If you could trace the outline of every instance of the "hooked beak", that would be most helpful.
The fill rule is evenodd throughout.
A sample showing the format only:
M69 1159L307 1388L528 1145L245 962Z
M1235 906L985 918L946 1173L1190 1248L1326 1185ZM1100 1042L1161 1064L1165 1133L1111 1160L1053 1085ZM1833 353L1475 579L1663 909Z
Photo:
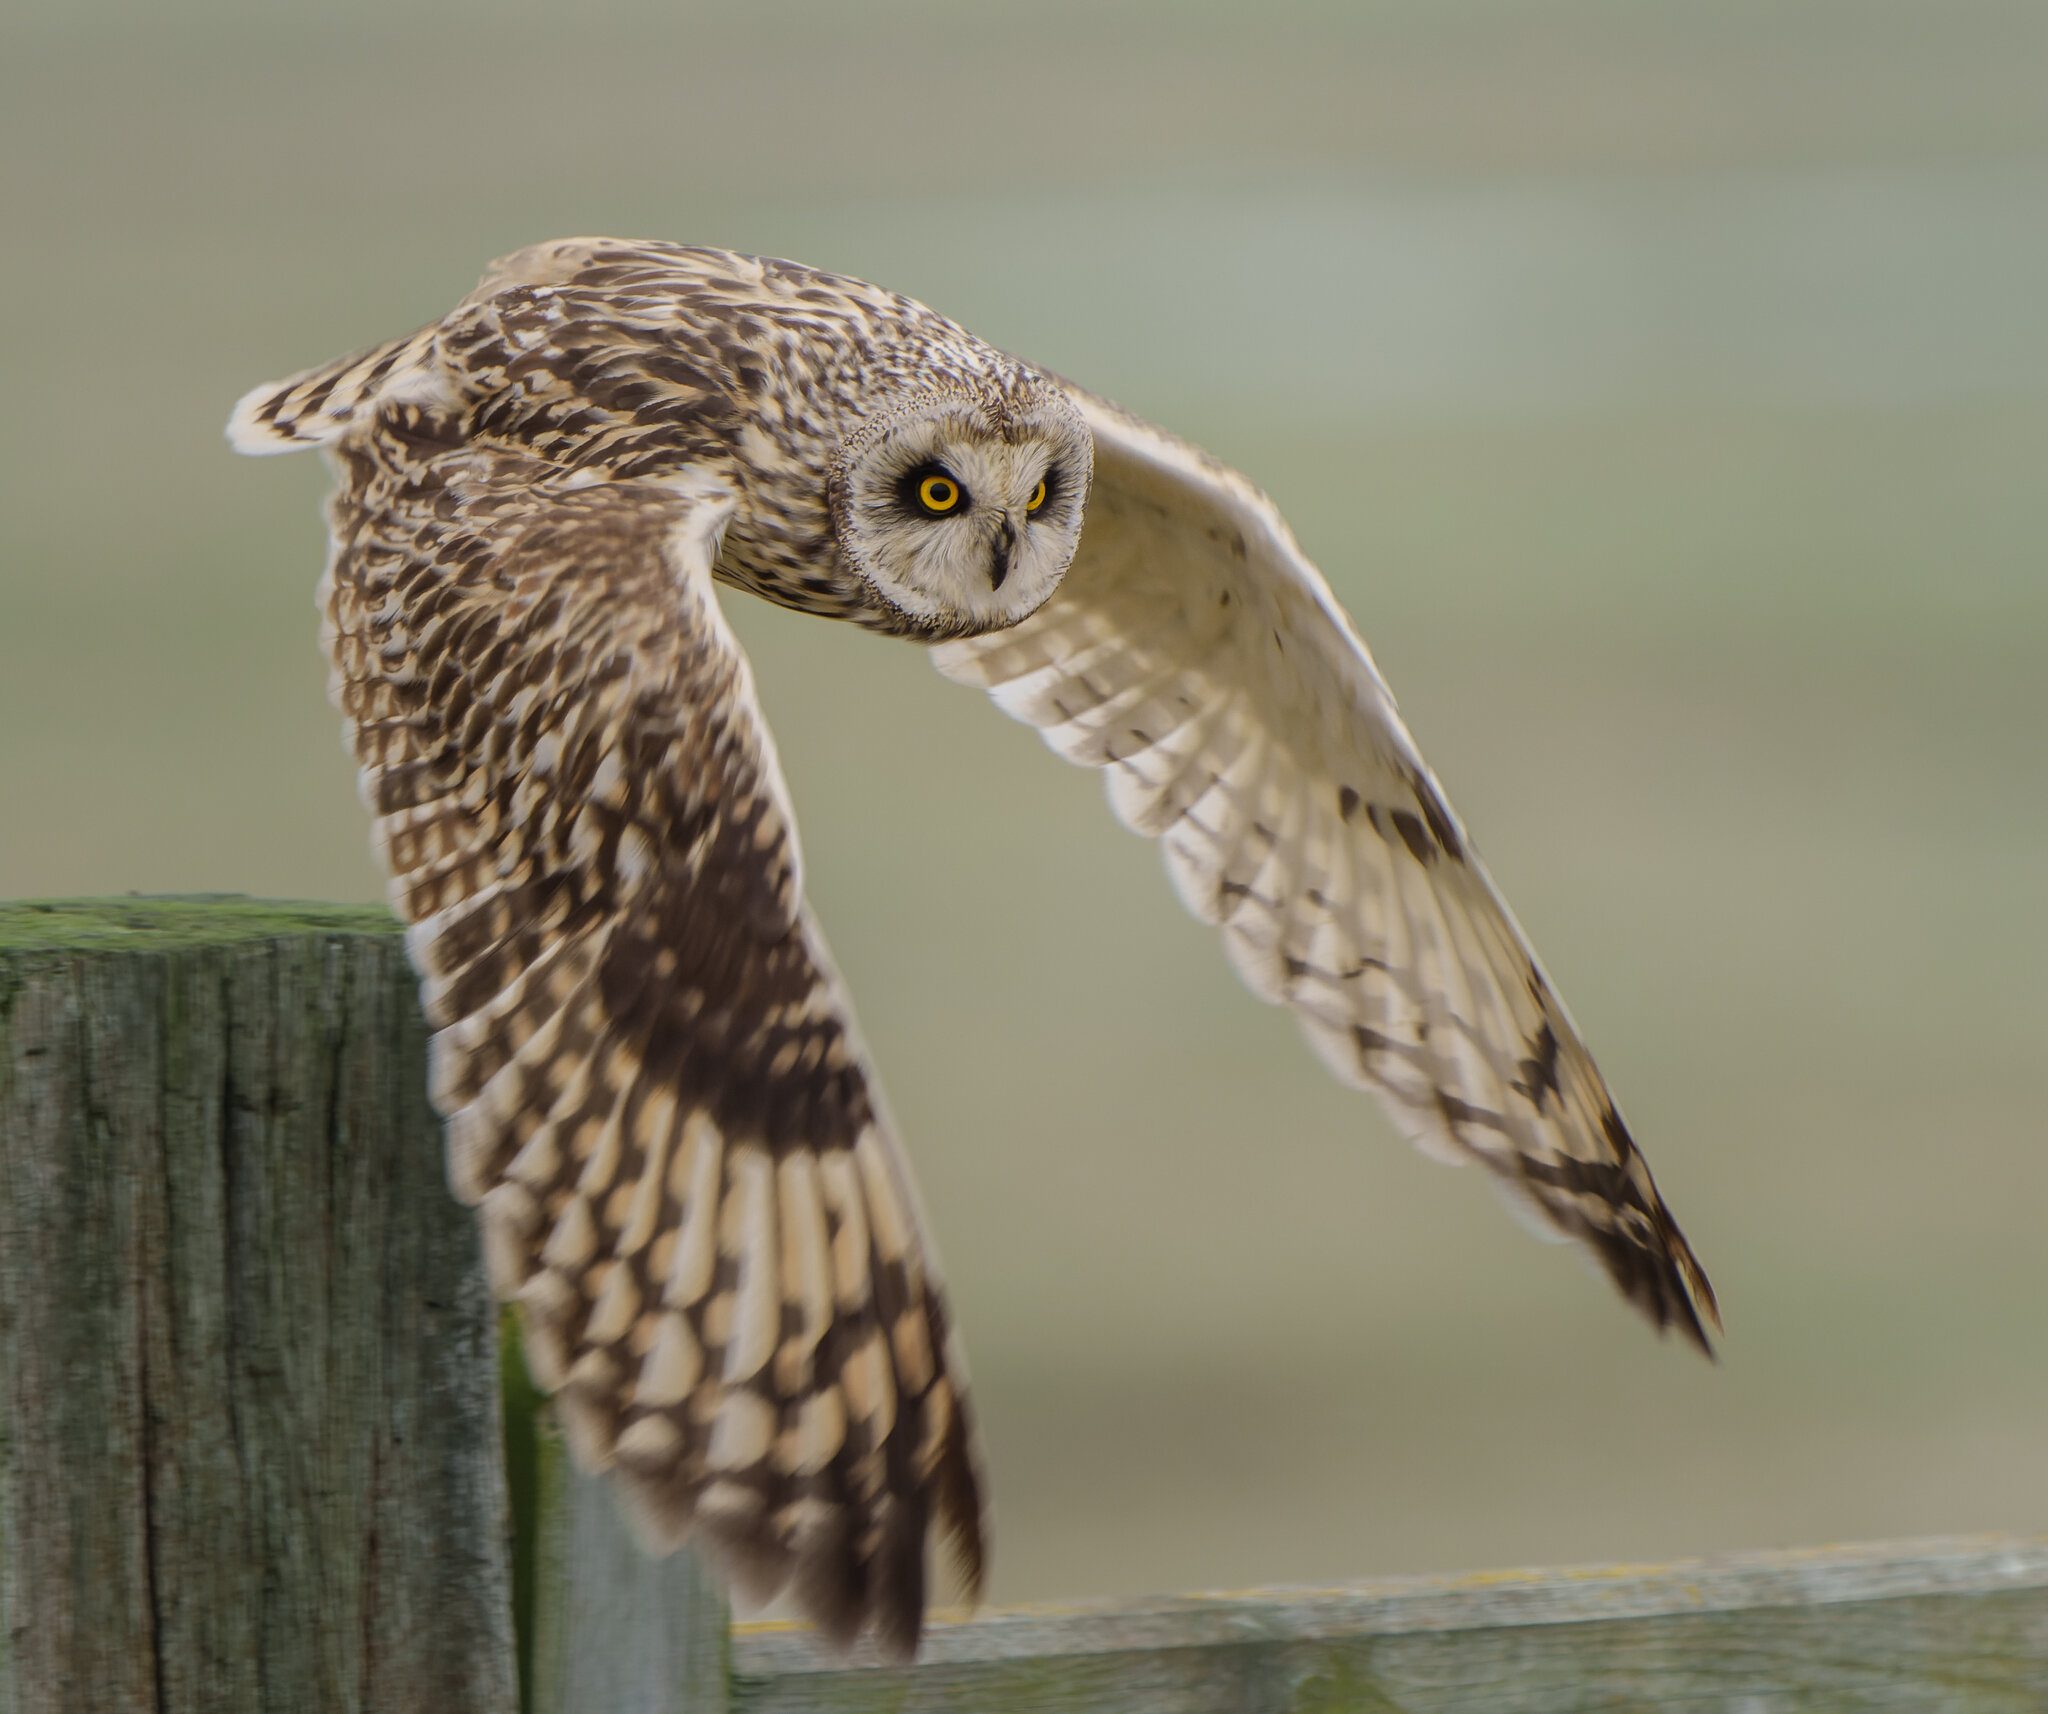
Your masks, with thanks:
M989 574L992 591L999 591L1009 576L1021 545L1021 537L1018 525L1009 514L1003 516L1002 532L992 550Z

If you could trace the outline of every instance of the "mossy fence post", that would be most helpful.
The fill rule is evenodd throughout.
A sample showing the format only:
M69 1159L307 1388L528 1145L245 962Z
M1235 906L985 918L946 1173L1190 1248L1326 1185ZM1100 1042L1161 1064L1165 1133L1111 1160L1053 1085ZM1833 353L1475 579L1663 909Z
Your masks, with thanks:
M231 1714L343 1710L513 1714L525 1666L534 1705L558 1713L679 1708L684 1628L645 1608L683 1593L689 1566L615 1565L617 1523L571 1486L546 1435L527 1432L526 1480L555 1488L555 1548L515 1555L501 1429L499 1341L472 1216L446 1192L439 1124L424 1100L424 1035L401 939L383 911L216 900L121 900L65 905L0 905L0 1714L128 1710ZM515 1642L515 1581L530 1621L537 1590L551 1618ZM592 1576L571 1573L572 1553L591 1558Z
M445 1193L435 1119L424 1101L422 1037L401 942L378 913L193 901L0 908L0 1641L0 1707L12 1710L395 1710L503 1714L517 1699L494 1322L470 1216Z

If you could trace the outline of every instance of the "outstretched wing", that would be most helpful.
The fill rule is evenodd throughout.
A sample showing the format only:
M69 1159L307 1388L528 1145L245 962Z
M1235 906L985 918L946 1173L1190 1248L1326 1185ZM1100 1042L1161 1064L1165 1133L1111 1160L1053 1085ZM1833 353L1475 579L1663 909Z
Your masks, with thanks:
M1112 808L1134 830L1160 839L1177 890L1193 913L1220 926L1235 967L1262 998L1287 1004L1337 1075L1375 1089L1419 1145L1444 1159L1481 1161L1542 1228L1583 1241L1657 1328L1672 1324L1709 1350L1703 1319L1719 1324L1713 1294L1579 1036L1418 751L1362 641L1268 499L1233 471L1105 402L1071 388L1096 437L1095 473L1078 554L1059 593L1011 631L940 645L934 658L948 677L983 688L1069 760L1105 769Z
M712 564L736 499L714 466L663 479L595 480L465 435L433 406L385 401L332 443L343 474L324 600L334 679L432 1023L432 1098L447 1118L454 1188L482 1208L492 1281L522 1307L530 1364L558 1401L579 1461L618 1472L649 1544L667 1550L694 1530L758 1594L789 1584L804 1612L842 1643L871 1624L885 1647L907 1654L921 1630L927 1528L950 1535L971 1592L982 1578L984 1512L963 1368L909 1174L824 945L803 904L792 815L746 665L712 595ZM281 413L246 407L239 421L310 420L323 408L301 382Z

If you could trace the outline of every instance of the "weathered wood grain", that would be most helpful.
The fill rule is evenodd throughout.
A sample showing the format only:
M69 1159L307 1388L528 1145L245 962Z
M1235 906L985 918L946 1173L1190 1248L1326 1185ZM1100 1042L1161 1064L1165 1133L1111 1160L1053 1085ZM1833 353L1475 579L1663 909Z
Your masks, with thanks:
M0 909L0 1600L0 1710L508 1712L516 1703L495 1334L472 1217L446 1193L439 1125L424 1102L423 1034L400 941L383 913L225 901L124 901Z
M1962 1540L1746 1556L1687 1564L1398 1580L1327 1590L1280 1590L1131 1604L1010 1611L933 1627L914 1669L831 1662L796 1628L741 1625L734 1634L731 1709L752 1714L1001 1709L1008 1714L1338 1714L1583 1714L1592 1710L1685 1710L1689 1714L2037 1714L2048 1707L2048 1538Z

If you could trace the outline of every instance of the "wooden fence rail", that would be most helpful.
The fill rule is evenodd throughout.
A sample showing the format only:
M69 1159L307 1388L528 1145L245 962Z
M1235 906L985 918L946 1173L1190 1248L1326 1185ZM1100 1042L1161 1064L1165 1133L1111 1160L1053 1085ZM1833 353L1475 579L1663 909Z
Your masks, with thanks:
M1699 1714L1952 1710L1968 1714L2048 1711L2048 1538L1951 1541L1756 1556L1672 1567L1510 1574L1007 1612L936 1624L914 1669L826 1658L793 1626L729 1625L721 1596L686 1555L654 1565L632 1548L601 1483L571 1475L512 1354L502 1388L499 1327L484 1286L473 1219L445 1193L438 1127L423 1098L423 1036L401 942L381 912L230 900L123 900L0 907L0 1714L424 1710L432 1714L695 1714L971 1710L1235 1714L1352 1710L1529 1714L1680 1708Z
M1866 1714L1882 1711L2035 1714L2048 1709L2048 1539L1979 1539L1752 1555L1672 1565L1400 1579L1335 1588L1256 1591L1152 1602L1004 1612L934 1629L916 1669L852 1668L821 1660L801 1634L743 1625L734 1632L730 1708L756 1714L852 1714L857 1711L1057 1710L1064 1714L1548 1714L1673 1709L1695 1714Z

